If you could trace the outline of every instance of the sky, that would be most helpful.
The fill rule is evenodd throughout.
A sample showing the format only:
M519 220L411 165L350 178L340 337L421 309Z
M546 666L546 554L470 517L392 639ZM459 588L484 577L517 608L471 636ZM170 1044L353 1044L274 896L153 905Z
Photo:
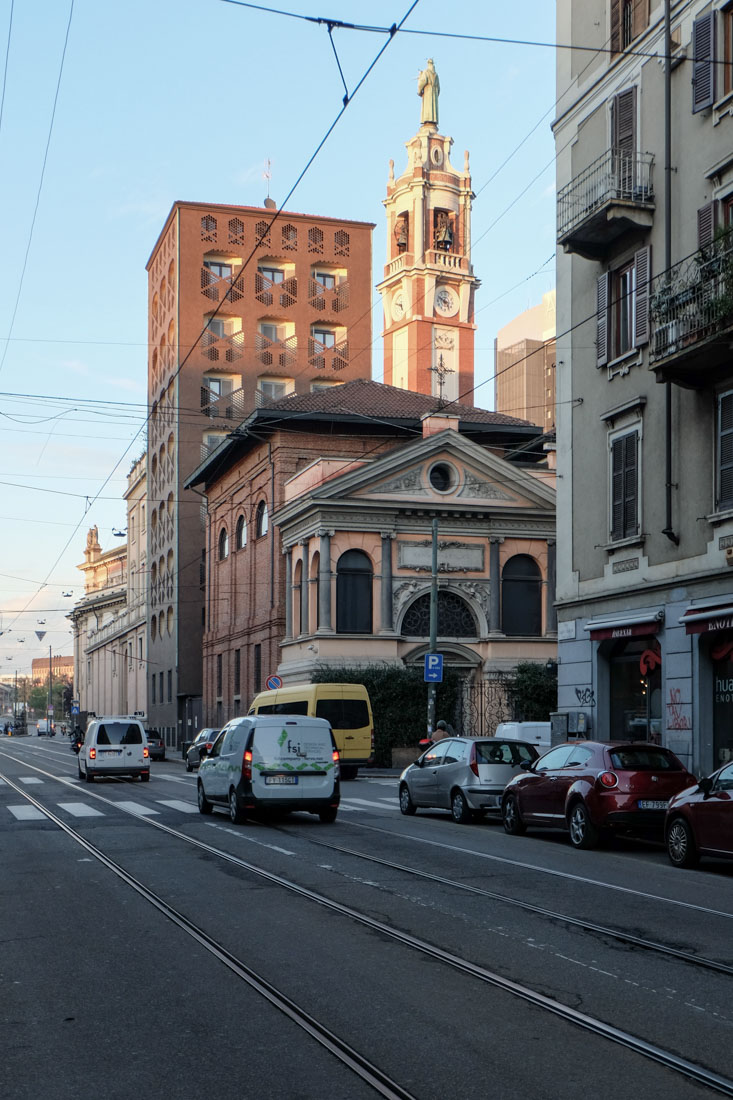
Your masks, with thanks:
M0 0L1 105L0 110L0 193L4 212L0 291L0 674L29 674L33 658L73 653L68 611L83 594L82 563L88 529L96 524L103 551L120 545L127 520L123 493L129 470L145 449L147 346L147 259L175 200L261 206L268 191L280 206L328 133L325 142L286 205L289 210L373 222L373 283L380 281L387 252L383 201L391 157L398 176L406 166L405 144L420 126L417 74L433 56L440 81L440 132L454 138L452 162L459 170L469 149L474 191L472 261L481 285L476 294L476 405L493 409L493 343L498 330L554 287L555 217L554 146L555 50L516 41L555 42L555 6L552 0L526 0L520 5L488 0L419 0L396 35L329 26L222 0L126 0L122 5L86 0ZM279 11L377 28L400 24L413 0L276 0ZM373 291L373 378L382 381L381 302ZM515 41L470 41L460 35ZM343 110L344 80L351 99Z

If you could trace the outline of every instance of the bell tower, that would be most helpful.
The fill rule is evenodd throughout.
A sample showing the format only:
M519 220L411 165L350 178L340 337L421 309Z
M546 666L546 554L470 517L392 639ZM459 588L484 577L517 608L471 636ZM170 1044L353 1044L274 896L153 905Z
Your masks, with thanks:
M474 277L470 257L471 206L473 197L467 151L462 173L452 167L449 157L453 139L438 132L438 80L431 60L417 83L423 101L420 131L407 144L408 162L406 170L396 180L391 160L385 205L388 220L387 257L383 279L378 285L384 308L384 383L473 405L474 375L474 294L480 282Z

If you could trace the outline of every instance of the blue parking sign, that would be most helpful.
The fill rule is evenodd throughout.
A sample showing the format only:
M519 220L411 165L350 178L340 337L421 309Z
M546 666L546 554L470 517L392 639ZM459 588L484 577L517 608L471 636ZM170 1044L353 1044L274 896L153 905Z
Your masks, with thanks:
M425 655L425 659L424 678L425 682L442 682L443 678L443 654L430 653Z

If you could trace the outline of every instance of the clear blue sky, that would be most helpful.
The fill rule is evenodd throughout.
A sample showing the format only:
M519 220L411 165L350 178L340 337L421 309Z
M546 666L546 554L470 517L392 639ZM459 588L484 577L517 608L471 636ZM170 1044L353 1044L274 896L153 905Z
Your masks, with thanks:
M75 0L40 194L39 190L72 0L0 0L0 52L5 73L0 131L0 189L4 214L0 302L0 673L29 672L31 658L72 651L67 611L84 590L79 570L89 527L97 524L103 550L118 544L111 531L125 527L124 491L128 469L143 450L146 395L146 260L174 200L260 205L266 193L264 163L271 160L270 194L280 204L341 109L344 91L326 27L216 0L125 0L122 4ZM553 152L554 50L402 33L394 38L353 99L290 201L289 209L374 222L373 283L380 279L386 251L383 205L390 157L398 175L405 167L404 143L419 129L418 72L432 55L440 78L440 131L454 137L453 163L460 168L468 148L474 185L473 264L482 284L477 295L476 404L493 407L493 343L497 330L553 287L555 217ZM535 0L513 5L490 0L420 0L404 28L550 42L555 39L554 2ZM378 27L401 21L411 0L281 0L274 8ZM385 42L386 34L334 29L333 37L350 93ZM373 377L382 379L381 307L375 291Z

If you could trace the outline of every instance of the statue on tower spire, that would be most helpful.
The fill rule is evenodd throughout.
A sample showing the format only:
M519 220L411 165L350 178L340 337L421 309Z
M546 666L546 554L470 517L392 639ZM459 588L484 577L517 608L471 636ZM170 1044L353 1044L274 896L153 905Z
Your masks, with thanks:
M430 123L438 125L438 100L440 89L439 79L435 69L433 59L428 60L426 69L420 72L418 78L418 94L422 99L421 124Z

